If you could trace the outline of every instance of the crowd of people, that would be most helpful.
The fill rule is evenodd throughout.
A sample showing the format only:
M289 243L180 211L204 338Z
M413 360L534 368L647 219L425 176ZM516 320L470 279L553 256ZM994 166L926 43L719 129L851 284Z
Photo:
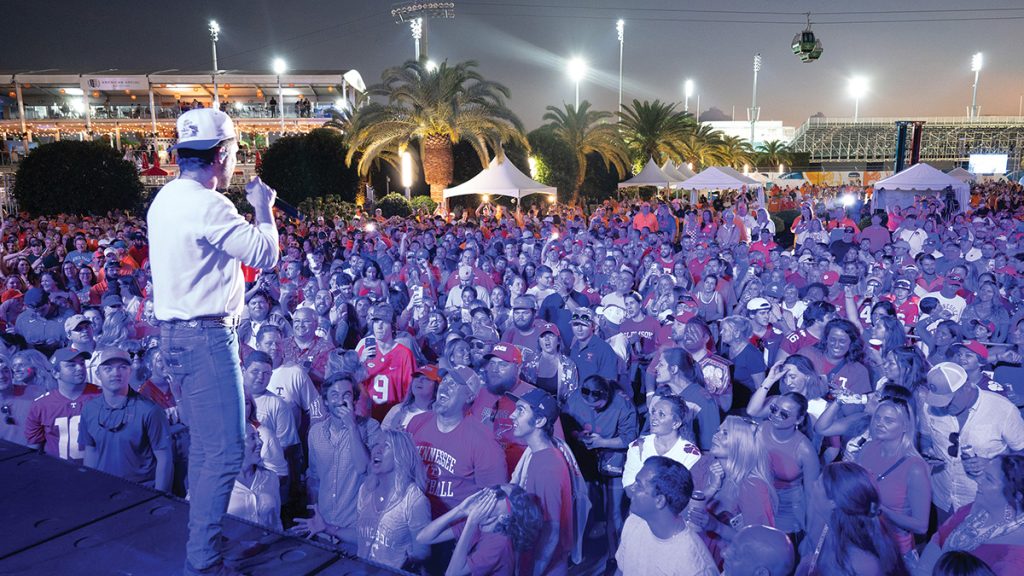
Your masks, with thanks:
M242 376L246 427L244 459L230 495L229 513L272 528L332 542L376 563L431 574L549 574L584 573L730 575L1024 574L1024 246L1024 208L1019 185L977 187L977 205L964 212L945 210L939 199L917 197L911 206L882 211L817 201L828 194L805 188L799 217L787 231L742 193L718 208L666 200L606 202L590 212L553 204L522 212L490 206L446 216L420 214L406 220L365 213L350 220L278 221L280 263L263 269L245 267L245 312L239 322L237 367ZM187 340L168 347L155 316L147 221L125 213L98 217L5 218L1 232L0 438L191 499L188 470L191 421L183 421L176 367L191 362Z

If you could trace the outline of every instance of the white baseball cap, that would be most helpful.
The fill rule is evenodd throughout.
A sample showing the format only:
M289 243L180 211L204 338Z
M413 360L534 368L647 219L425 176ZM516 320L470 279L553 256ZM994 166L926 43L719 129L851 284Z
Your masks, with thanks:
M940 408L948 406L953 399L956 392L966 384L968 379L966 372L962 367L951 362L942 362L933 367L927 374L927 387L924 397L926 403L932 406Z
M202 108L188 111L181 115L177 121L178 141L170 150L184 149L201 150L209 150L224 140L236 138L235 128L232 120L226 113L210 108Z

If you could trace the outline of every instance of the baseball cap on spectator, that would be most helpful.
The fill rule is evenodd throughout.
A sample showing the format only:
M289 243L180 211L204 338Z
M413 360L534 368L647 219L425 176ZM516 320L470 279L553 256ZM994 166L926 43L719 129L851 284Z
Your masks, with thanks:
M799 263L814 263L814 256L810 254L804 253L806 254L801 255L798 260Z
M962 285L963 279L959 274L954 273L949 275L945 278L945 282L956 285Z
M368 321L381 320L387 322L392 322L394 315L394 309L390 304L382 303L373 306L370 311Z
M24 303L26 307L35 308L41 306L49 302L48 294L41 288L33 287L26 291L24 297Z
M127 249L127 244L122 240L116 240L111 243L112 248L123 249Z
M625 317L625 309L616 305L609 305L605 306L600 306L596 308L595 313L600 316L604 317L608 321L616 325L621 324Z
M108 246L108 247L104 249L103 254L105 256L113 254L114 255L118 255L118 251L113 247L112 246Z
M908 279L899 279L894 282L893 289L900 289L911 290L911 284Z
M187 149L194 150L209 150L222 141L236 138L235 128L231 119L226 113L212 108L202 108L188 111L181 115L177 121L178 142L169 150Z
M954 344L953 348L957 350L961 348L969 350L978 356L979 360L983 363L987 362L989 356L989 352L987 348L977 340L968 340L961 343Z
M108 294L103 297L101 301L101 305L105 307L116 307L123 306L123 301L120 295L116 294Z
M61 362L68 362L80 357L87 359L91 359L91 354L86 351L77 350L69 347L65 347L57 350L53 353L51 360L54 364Z
M420 366L418 369L414 371L413 376L422 376L436 383L440 383L442 378L440 374L438 366L433 364Z
M836 283L839 277L839 274L833 271L826 271L822 276L822 283L827 286L831 287Z
M583 323L588 324L593 324L596 320L594 312L587 308L581 307L571 314L571 324Z
M920 271L916 264L907 264L902 268L906 271L912 270L916 271Z
M0 294L0 303L5 302L11 299L15 298L19 298L23 296L23 292L13 289L9 289Z
M779 284L769 284L764 291L764 295L774 298L782 298L783 294L783 287Z
M490 352L483 357L485 361L495 358L514 364L522 364L522 353L514 344L502 342L494 345Z
M70 333L83 323L91 323L91 321L85 316L81 314L75 314L67 319L64 324L65 332Z
M536 310L536 300L531 296L517 296L513 301L513 310L519 309L523 309Z
M463 366L459 366L447 371L444 377L451 377L457 384L469 387L475 396L483 386L483 379L470 368Z
M979 326L983 327L991 333L995 332L996 327L994 323L990 321L984 321L977 319L971 319L970 323L973 329Z
M748 311L755 311L770 310L771 306L770 302L763 298L758 297L752 299L748 302L746 307Z
M893 249L900 248L908 251L911 250L911 246L907 241L903 240L898 240L892 244Z
M948 406L953 399L955 393L967 383L967 375L964 369L958 365L951 362L941 362L934 367L927 373L927 388L925 394L925 402L932 406L940 408Z
M506 396L517 402L522 402L531 407L535 417L542 417L546 418L548 423L553 423L558 416L559 412L555 398L540 388L535 388L520 396L506 392Z
M98 365L103 365L116 360L120 360L130 364L131 362L131 358L127 351L112 346L110 347L104 347L97 351L98 361Z
M547 333L553 333L556 337L560 337L560 332L556 324L550 323L546 323L540 326L540 330L538 336L541 337Z

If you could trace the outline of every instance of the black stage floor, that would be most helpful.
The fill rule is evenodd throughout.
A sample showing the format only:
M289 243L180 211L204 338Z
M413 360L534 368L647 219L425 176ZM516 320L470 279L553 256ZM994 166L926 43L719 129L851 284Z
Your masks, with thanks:
M178 576L183 571L188 504L180 500L68 462L33 453L26 448L0 441L0 575ZM349 557L346 552L271 531L230 517L225 519L225 555L229 564L246 575L367 575L400 573Z

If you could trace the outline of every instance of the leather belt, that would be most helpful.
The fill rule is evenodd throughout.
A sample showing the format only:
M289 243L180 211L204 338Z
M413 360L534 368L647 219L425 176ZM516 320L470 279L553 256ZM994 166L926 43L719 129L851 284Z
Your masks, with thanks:
M167 325L191 328L201 328L220 327L235 328L239 326L240 322L240 317L236 316L201 316L190 319L178 319L162 321L160 322Z

